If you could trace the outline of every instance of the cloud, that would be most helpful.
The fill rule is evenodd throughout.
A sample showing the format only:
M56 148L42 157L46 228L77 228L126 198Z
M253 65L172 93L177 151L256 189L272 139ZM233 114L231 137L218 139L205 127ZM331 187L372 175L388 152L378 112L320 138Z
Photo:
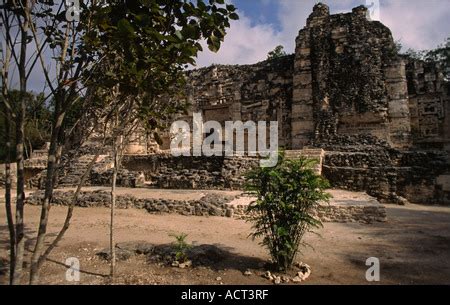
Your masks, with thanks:
M277 45L283 45L288 53L293 53L295 48L295 39L298 34L298 31L306 25L306 19L312 11L313 6L318 2L314 0L263 0L254 5L268 5L269 1L276 1L278 10L269 13L276 15L279 23L279 31L275 25L268 23L258 23L254 24L255 20L252 20L241 11L239 11L240 19L232 23L224 42L220 50L217 54L212 53L205 49L205 51L200 53L197 62L198 67L207 66L214 63L219 64L252 64L266 59L267 53L274 49ZM346 8L350 9L358 4L358 0L340 0L337 6L335 1L331 0L326 0L322 2L335 5L334 6L342 11Z
M309 15L310 15L315 4L319 2L315 0L279 0L280 8L278 12L278 18L281 24L282 29L282 35L286 49L290 52L294 52L295 46L295 38L297 37L299 30L306 26L306 21ZM350 11L355 7L367 2L364 0L323 0L320 2L327 4L330 8L330 13L333 14L341 13Z
M260 24L252 25L251 19L239 11L240 19L232 22L224 41L218 53L214 53L209 51L205 43L203 43L204 51L200 53L196 63L198 67L207 66L214 63L221 64L252 64L266 59L267 53L283 42L282 34L276 31L273 25L269 24Z
M391 29L396 40L400 40L404 48L423 49L430 49L435 47L446 39L450 34L449 30L450 26L450 1L444 0L410 1L412 0L388 0L381 2L381 13L380 11L381 22Z
M293 53L295 48L295 40L299 30L306 25L306 20L311 12L313 7L318 1L314 0L270 0L277 3L278 9L269 13L277 15L278 25L267 23L254 23L261 20L252 20L242 12L238 12L242 18L232 24L221 50L216 54L206 51L200 53L198 60L198 66L206 66L213 63L230 64L246 64L255 63L265 59L268 52L278 45L284 45L287 52ZM450 8L450 0L380 0L381 7L380 16L380 21L391 29L395 40L400 40L404 48L425 49L431 49L444 41L449 36L450 20L449 16ZM329 5L332 14L352 11L352 8L362 4L366 4L366 0L324 0L323 2ZM269 0L263 0L259 2L254 5L267 5Z
M306 19L310 14L314 5L318 1L312 0L297 1L289 0L280 0L280 7L278 13L278 18L281 24L282 32L284 43L286 50L293 53L295 49L295 39L298 34L299 30L306 25Z

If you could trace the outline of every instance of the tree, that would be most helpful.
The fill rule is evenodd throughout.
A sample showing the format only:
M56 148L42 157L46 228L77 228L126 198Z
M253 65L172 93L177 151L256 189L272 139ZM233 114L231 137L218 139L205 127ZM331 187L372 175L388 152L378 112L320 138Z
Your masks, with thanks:
M284 51L284 47L281 45L279 45L273 50L268 53L267 60L270 60L282 57L287 55L288 54Z
M410 48L406 50L405 54L414 59L419 60L425 60L426 54L429 51L423 51L425 50L418 51L411 48Z
M25 145L25 157L26 159L30 157L33 150L41 147L48 141L51 130L51 126L49 123L51 119L51 111L45 102L45 98L43 94L39 94L37 95L31 92L28 92L22 96L25 100L26 108L24 125ZM5 141L6 131L9 127L10 131L11 146L14 147L15 145L14 133L11 131L16 129L15 120L8 123L12 126L6 126L7 122L5 111L8 109L4 109L3 114L0 118L0 162L5 161L7 152L6 149L7 146ZM11 90L9 93L9 100L13 111L15 114L17 110L16 108L22 95L18 90ZM10 148L9 152L14 159L15 156L15 150ZM0 96L0 104L3 104L2 100L3 96Z
M45 251L44 247L49 214L55 185L63 151L65 140L74 129L68 126L67 116L79 102L89 102L89 98L81 99L80 93L90 93L82 87L81 78L84 72L93 66L93 57L86 51L82 37L91 30L90 22L91 14L89 10L84 11L78 20L83 20L83 23L75 19L67 18L68 12L73 9L66 1L59 3L51 1L37 5L33 5L31 9L22 12L30 22L30 28L31 36L36 48L40 51L42 39L48 45L54 55L51 59L56 69L55 75L51 74L43 54L39 52L39 59L44 76L45 84L49 89L51 97L54 103L52 111L52 122L45 181L44 197L42 201L41 214L36 242L31 260L30 275L30 284L36 284L39 279L39 270L49 254L66 230L65 225L56 238ZM69 206L66 219L71 219L71 208ZM82 112L77 119L77 121L82 120Z
M2 0L0 7L1 11L0 16L2 38L6 43L4 44L5 50L2 49L2 100L6 131L5 142L7 151L5 169L7 181L11 182L11 172L10 165L11 161L10 147L12 138L10 134L13 120L15 124L15 156L17 168L15 225L12 217L11 204L11 183L6 182L5 190L6 211L11 242L14 239L14 246L9 250L14 253L14 257L11 256L10 265L10 282L17 285L20 281L23 265L23 260L25 247L24 226L24 205L25 195L24 191L25 183L24 167L25 121L27 85L30 74L37 60L36 51L31 56L28 51L28 45L31 41L29 36L30 22L23 12L30 11L31 3L27 1L20 2ZM10 94L12 80L9 75L13 70L18 72L18 95L17 103L13 106Z
M4 126L4 140L5 154L4 158L5 164L5 209L9 233L10 243L10 273L9 271L10 284L13 283L16 255L16 237L11 205L11 190L12 186L11 173L11 139L13 138L11 134L11 125L12 121L11 116L11 112L7 104L9 103L3 101L1 104ZM2 48L2 67L1 71L2 77L2 98L6 98L8 91L8 79L10 59L10 54L11 56L9 45L4 52Z
M18 171L17 185L16 224L8 216L9 226L15 229L9 234L14 242L11 283L20 283L23 263L24 243L23 227L24 177L23 172L26 102L24 97L12 108L10 94L12 88L8 87L8 72L15 67L19 72L19 91L23 96L26 92L26 82L35 63L40 64L43 76L43 87L47 88L47 95L44 100L51 99L51 121L44 193L37 236L31 260L30 283L35 284L39 279L39 271L48 256L69 228L74 206L89 168L80 180L72 202L69 206L64 224L56 238L45 248L46 234L54 188L56 184L64 148L79 122L92 113L110 121L126 103L131 101L135 104L127 109L147 127L154 128L158 125L156 118L163 120L180 109L159 99L160 95L178 86L182 80L182 71L185 65L194 63L198 52L202 50L200 40L206 39L209 49L217 52L230 24L229 20L238 18L233 5L225 5L224 0L211 0L208 5L203 1L162 0L110 1L105 5L103 1L92 0L81 2L81 18L66 18L72 9L66 1L3 1L0 7L2 11L2 33L7 43L6 52L2 52L2 108L9 127L12 120L16 122L15 151ZM105 91L113 87L117 95L103 111L98 109L104 104L95 102L98 91L92 87L97 86ZM32 60L26 53L28 43L34 51ZM99 82L93 86L89 86L91 79ZM10 203L10 191L4 196ZM46 49L51 51L51 57L45 54ZM10 139L5 136L5 143L11 143ZM104 74L100 75L97 69L103 69ZM11 210L8 203L7 216ZM89 165L95 163L96 156Z
M427 50L415 50L410 48L404 53L413 59L420 60L430 62L435 62L440 64L443 69L446 82L450 80L450 36L445 42L439 45L435 49Z
M425 56L425 60L438 62L442 67L444 71L446 80L449 81L450 79L450 38L449 36L444 43L440 45L435 49L426 52Z
M2 35L6 42L6 52L2 59L2 76L8 76L9 72L17 70L19 75L19 86L18 90L20 97L14 105L11 93L16 89L9 85L14 81L8 78L2 82L2 93L5 117L13 119L16 127L15 139L16 147L15 151L17 167L17 181L16 222L13 227L15 231L9 234L15 236L14 259L10 261L14 271L10 281L14 284L21 283L25 239L23 234L24 222L23 206L24 200L24 176L23 169L25 138L25 115L27 108L27 81L34 67L40 64L43 77L42 88L48 88L44 103L48 98L52 101L49 139L50 145L47 164L45 182L45 192L41 211L41 215L36 242L31 261L30 276L30 283L36 283L38 279L38 271L48 255L60 238L56 238L44 252L44 247L51 200L65 141L74 129L68 124L67 115L80 100L80 94L84 89L79 87L81 74L92 62L81 46L80 36L84 33L76 21L66 19L67 4L65 0L60 2L24 0L26 1L4 0L1 4ZM10 139L5 139L6 142L11 143ZM71 212L68 208L68 217ZM50 70L49 66L56 68Z
M287 271L292 265L301 245L305 245L302 241L304 234L315 228L319 228L322 224L314 215L320 203L328 201L329 195L324 191L329 185L324 179L314 173L312 167L315 162L303 158L296 160L286 160L281 153L278 165L272 168L256 168L247 174L246 190L257 198L256 202L252 203L248 208L253 224L253 238L262 238L261 244L267 247L276 266L280 270Z
M113 152L114 165L111 192L111 216L110 237L111 259L111 276L114 276L115 264L114 221L115 192L117 172L119 168L123 146L127 142L126 135L132 133L137 121L149 131L153 131L174 114L185 109L185 104L163 98L162 95L176 91L184 79L182 72L186 64L195 64L195 59L199 51L203 51L200 40L205 39L210 50L216 52L219 48L226 34L230 19L238 19L234 5L225 5L224 0L210 0L208 5L201 1L177 1L112 1L105 5L92 5L94 31L89 32L84 38L89 49L99 61L99 69L88 75L87 85L95 86L99 100L107 100L111 110L108 118Z

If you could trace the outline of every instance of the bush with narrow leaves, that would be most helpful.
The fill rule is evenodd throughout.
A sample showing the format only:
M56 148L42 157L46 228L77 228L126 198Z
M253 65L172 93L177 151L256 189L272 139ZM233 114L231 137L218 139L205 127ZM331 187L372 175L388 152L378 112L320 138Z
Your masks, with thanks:
M286 160L281 152L277 166L270 168L256 168L247 174L246 190L258 199L249 206L248 211L255 231L250 235L254 238L262 238L262 245L267 247L274 262L279 270L287 271L292 266L300 247L306 245L302 240L304 234L322 226L321 222L314 215L321 202L328 202L330 195L324 191L329 187L328 182L314 172L313 167L316 161L303 158Z

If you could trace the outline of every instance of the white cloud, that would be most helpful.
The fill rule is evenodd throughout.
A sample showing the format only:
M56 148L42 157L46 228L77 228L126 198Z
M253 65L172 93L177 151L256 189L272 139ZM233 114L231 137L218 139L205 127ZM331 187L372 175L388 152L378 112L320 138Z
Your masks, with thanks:
M313 6L319 1L313 0L269 0L272 1L276 1L279 6L278 11L274 11L280 23L281 31L277 31L273 25L260 23L255 25L250 18L240 11L240 20L236 21L232 23L224 42L220 50L217 54L209 52L205 46L205 51L199 54L197 62L197 66L201 67L210 65L214 63L219 64L251 64L266 59L268 52L272 50L278 45L283 45L288 53L293 53L295 46L295 39L298 34L298 31L306 25L306 19L312 11ZM333 4L342 9L348 8L351 9L355 0L340 0L339 5ZM326 0L322 2L328 3L334 0ZM264 0L261 4L264 5L268 0Z
M252 25L251 20L241 12L239 11L240 19L232 22L224 41L218 53L210 52L204 42L204 51L200 53L196 63L198 67L207 66L214 63L221 64L252 64L266 59L268 52L272 50L278 45L282 44L282 38L281 33L277 32L271 24L262 24Z
M449 30L450 26L450 1L444 0L430 0L422 1L400 0L387 0L382 3L380 16L382 22L392 30L395 40L399 39L405 48L424 49L430 49L435 47L446 39L450 34Z
M294 52L295 46L295 38L297 37L299 30L306 26L306 20L311 13L314 5L320 1L314 0L280 0L280 9L278 13L278 18L281 24L283 34L284 44L289 52ZM330 8L330 13L333 14L348 12L358 5L365 4L366 0L323 0L319 2L327 4Z
M281 31L277 31L273 25L260 23L253 24L248 16L240 12L240 20L232 23L221 49L216 55L206 50L199 55L198 66L206 66L213 63L230 64L251 64L265 59L268 52L278 45L284 45L287 52L292 53L295 47L295 40L299 30L305 26L307 18L311 12L313 7L318 1L314 0L270 0L275 1L280 5L278 11L272 13L277 15L280 25ZM450 0L381 0L381 21L392 30L394 38L401 41L405 48L424 49L434 48L449 36L450 20ZM366 0L323 0L331 7L331 13L349 12L354 7L366 3Z

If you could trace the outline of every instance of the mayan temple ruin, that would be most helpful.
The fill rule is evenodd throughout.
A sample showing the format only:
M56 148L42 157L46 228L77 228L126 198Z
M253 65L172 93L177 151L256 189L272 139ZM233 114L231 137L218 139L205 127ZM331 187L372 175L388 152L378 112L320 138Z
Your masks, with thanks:
M354 0L321 2L314 0L168 0L68 1L5 0L0 6L0 234L0 285L112 286L111 293L91 294L105 302L105 297L164 301L169 304L278 304L326 296L335 301L337 285L397 286L418 285L442 288L450 284L450 0ZM147 286L127 294L118 291L129 284ZM411 298L421 295L429 301L431 295L414 288ZM304 293L312 285L320 285L320 292ZM14 292L5 296L23 297Z
M418 203L450 203L450 108L449 87L438 64L411 59L398 53L390 30L380 22L368 20L365 6L355 7L352 12L332 15L325 4L317 4L297 36L295 54L250 65L216 65L187 72L186 98L192 106L191 112L201 112L204 120L229 121L279 121L279 144L290 155L305 155L318 159L321 174L329 180L333 187L356 191L364 191L384 202L399 203L405 200ZM149 185L161 188L214 189L238 189L242 184L242 175L256 160L249 157L173 157L165 151L169 148L168 137L159 148L143 134L134 134L124 160L125 172L118 183L127 186ZM109 181L108 158L106 154L91 174L90 185L100 185ZM80 173L77 168L88 163L88 157L82 156L75 160L61 181L61 185L70 185Z

